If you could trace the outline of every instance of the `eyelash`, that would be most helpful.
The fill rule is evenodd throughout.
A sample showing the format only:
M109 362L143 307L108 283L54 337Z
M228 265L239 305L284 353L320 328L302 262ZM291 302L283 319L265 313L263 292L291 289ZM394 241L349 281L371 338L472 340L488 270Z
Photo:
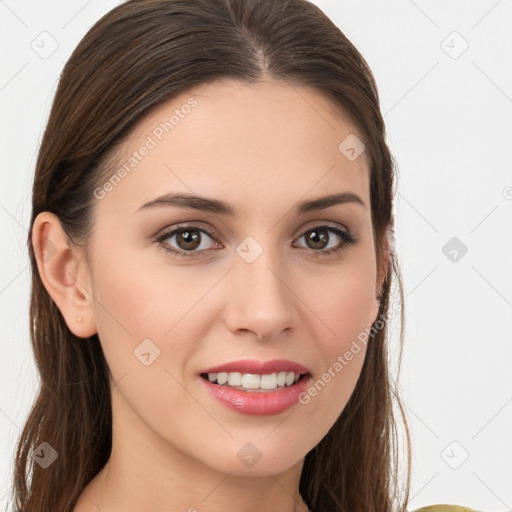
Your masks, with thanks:
M187 230L198 231L206 234L216 242L217 233L196 226L183 224L185 225L179 225L175 228L169 231L156 236L154 239L165 251L181 257L197 257L202 252L216 250L210 249L203 251L184 251L171 248L162 241L174 235ZM345 251L348 247L357 243L358 239L348 231L343 230L336 226L328 224L323 224L307 229L299 238L303 237L306 233L323 228L330 232L334 232L343 242L341 246L336 248L332 248L328 250L319 250L309 249L318 257L321 255L326 257L338 255Z

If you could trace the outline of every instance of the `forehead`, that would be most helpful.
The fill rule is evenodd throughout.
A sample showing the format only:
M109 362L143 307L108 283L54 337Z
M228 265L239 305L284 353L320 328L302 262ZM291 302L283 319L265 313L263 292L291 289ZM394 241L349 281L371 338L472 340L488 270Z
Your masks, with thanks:
M172 191L219 197L233 204L265 205L281 203L287 198L294 202L304 197L349 190L361 196L369 206L369 172L366 151L353 161L340 150L340 144L352 137L363 138L359 129L320 92L312 88L279 81L250 84L228 81L221 81L189 89L156 107L141 120L123 145L104 183L111 181L108 192L98 206L101 210L114 208L118 211L135 212L140 205L157 195Z

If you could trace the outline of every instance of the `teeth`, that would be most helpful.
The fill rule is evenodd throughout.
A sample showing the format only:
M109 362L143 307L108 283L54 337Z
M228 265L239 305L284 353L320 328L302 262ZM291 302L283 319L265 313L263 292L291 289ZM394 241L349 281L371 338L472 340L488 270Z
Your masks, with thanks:
M293 372L278 372L263 375L235 372L221 372L217 373L208 373L208 381L222 385L228 385L239 389L256 390L260 389L265 390L271 390L280 387L291 386L299 380L300 375Z
M228 376L228 385L233 386L238 386L242 385L242 374L238 372L232 372L227 374Z
M260 386L258 386L262 389L273 389L278 386L277 385L277 376L274 372L274 374L270 374L262 375L260 381Z
M242 378L241 386L246 389L259 389L260 387L261 380L261 376L256 374L244 374L243 373Z
M228 382L228 373L225 372L221 372L217 374L217 383L222 385ZM214 375L213 373L212 375Z

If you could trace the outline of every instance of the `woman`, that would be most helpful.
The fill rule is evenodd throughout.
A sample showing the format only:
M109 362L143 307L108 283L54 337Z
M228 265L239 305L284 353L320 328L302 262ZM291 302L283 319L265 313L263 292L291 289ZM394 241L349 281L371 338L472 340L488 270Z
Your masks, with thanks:
M387 368L387 319L403 311L399 267L393 248L393 160L385 142L385 131L374 77L360 53L318 8L303 0L130 0L110 11L89 30L64 67L39 153L34 182L29 248L32 266L31 335L42 387L21 435L16 456L14 491L15 511L246 511L387 511L408 509L409 467L404 491L398 490L396 434L393 399L397 394ZM399 287L400 307L390 309L393 275Z

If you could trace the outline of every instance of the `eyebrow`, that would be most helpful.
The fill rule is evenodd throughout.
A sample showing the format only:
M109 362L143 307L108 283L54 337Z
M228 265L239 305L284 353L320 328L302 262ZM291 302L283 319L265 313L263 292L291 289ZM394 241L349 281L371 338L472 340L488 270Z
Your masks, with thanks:
M220 200L188 194L174 194L170 193L161 196L142 205L137 211L143 211L151 208L171 206L175 207L186 208L239 218L239 211L232 205ZM350 192L341 192L343 193L333 194L306 201L298 202L294 208L294 212L299 215L309 212L321 210L340 204L357 204L366 209L364 201L357 194Z

